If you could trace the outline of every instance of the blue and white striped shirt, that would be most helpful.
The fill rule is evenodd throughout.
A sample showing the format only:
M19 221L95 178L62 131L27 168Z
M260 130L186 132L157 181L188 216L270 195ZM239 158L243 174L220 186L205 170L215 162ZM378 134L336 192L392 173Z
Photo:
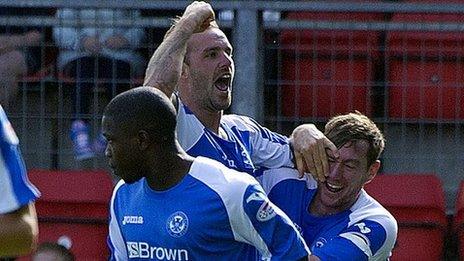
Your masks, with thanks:
M398 229L396 220L389 212L363 190L355 203L348 209L336 214L325 216L314 216L307 210L317 190L317 183L313 178L298 179L296 170L288 168L266 170L258 177L264 189L268 194L270 200L283 210L292 220L303 236L313 255L317 256L322 260L388 260L396 239Z
M28 180L27 175L26 168L20 151L18 139L2 107L0 105L0 214L12 212L37 199L40 193Z
M154 191L148 186L145 178L130 185L120 181L114 189L110 209L109 245L112 253L111 260L145 259L160 260L256 260L256 248L266 260L296 260L309 256L309 251L290 219L279 209L268 200L262 188L252 176L228 168L216 161L202 157L197 157L191 167L189 172L180 183L165 191Z
M285 167L293 167L293 156L289 142L287 137L273 132L259 124L249 117L231 114L232 115L225 115L221 118L220 127L225 133L227 137L221 137L204 126L200 121L180 99L176 96L179 105L177 116L177 126L176 130L178 139L181 146L188 154L195 157L202 156L217 160L230 168L253 175L255 170L260 167L272 168Z

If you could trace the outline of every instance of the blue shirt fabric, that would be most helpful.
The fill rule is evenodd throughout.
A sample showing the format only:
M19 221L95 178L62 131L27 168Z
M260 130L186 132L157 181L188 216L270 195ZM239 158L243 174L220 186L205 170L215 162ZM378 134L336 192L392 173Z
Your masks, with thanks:
M32 202L38 198L40 194L38 190L32 185L28 179L25 165L20 151L18 139L2 107L0 105L0 214L12 212Z
M140 260L148 259L157 260L256 260L256 248L267 260L297 260L308 255L308 250L302 238L286 215L269 201L258 182L249 175L229 169L216 161L198 156L194 162L189 172L180 183L165 191L154 191L148 186L145 178L133 184L126 184L120 180L113 193L110 209L111 215L110 221L109 244L112 253L111 260L125 260L129 259Z
M260 167L272 168L285 167L293 167L294 165L292 161L293 157L290 145L287 137L273 132L261 126L255 121L249 117L231 114L232 115L225 115L221 118L220 127L225 133L227 137L221 137L204 126L188 107L175 95L178 104L177 123L177 127L176 131L179 142L182 147L189 155L195 156L202 156L217 160L230 168L253 175L255 170Z
M296 170L287 168L263 170L259 178L263 187L268 194L270 200L279 207L290 217L310 248L313 255L317 256L322 260L387 260L391 254L397 235L397 223L393 216L374 199L363 190L357 200L351 208L337 214L325 216L314 216L307 210L316 192L317 183L313 178L298 179Z

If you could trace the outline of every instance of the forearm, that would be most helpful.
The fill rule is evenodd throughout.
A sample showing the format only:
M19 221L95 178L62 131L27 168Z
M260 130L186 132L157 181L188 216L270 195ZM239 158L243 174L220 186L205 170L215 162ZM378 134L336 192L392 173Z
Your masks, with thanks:
M168 97L171 95L175 88L181 75L184 58L185 57L187 41L192 34L194 29L189 28L189 27L185 20L181 19L173 30L166 38L157 49L151 58L147 67L146 73L144 81L144 86L150 86L158 88L164 92Z
M6 214L0 215L0 257L11 257L28 254L34 249L37 243L38 230L37 219L34 204L32 203L26 206L25 206L14 212Z

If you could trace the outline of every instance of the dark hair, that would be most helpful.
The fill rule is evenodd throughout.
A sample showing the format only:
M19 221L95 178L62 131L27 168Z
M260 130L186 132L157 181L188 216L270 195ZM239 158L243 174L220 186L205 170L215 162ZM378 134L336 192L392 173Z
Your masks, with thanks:
M104 117L111 117L115 124L119 126L121 130L130 135L141 130L145 130L159 142L171 145L175 143L176 113L174 106L168 97L161 91L152 87L137 87L122 93L113 98L104 110Z
M359 140L366 140L369 144L369 149L367 153L367 162L369 166L377 160L384 149L385 145L385 138L374 122L360 112L356 111L352 113L336 116L330 119L328 123L325 126L325 136L329 139L339 148L350 141Z
M72 261L76 260L72 252L62 245L52 242L44 242L39 245L34 255L35 255L40 252L53 252L57 254L61 257L63 261Z

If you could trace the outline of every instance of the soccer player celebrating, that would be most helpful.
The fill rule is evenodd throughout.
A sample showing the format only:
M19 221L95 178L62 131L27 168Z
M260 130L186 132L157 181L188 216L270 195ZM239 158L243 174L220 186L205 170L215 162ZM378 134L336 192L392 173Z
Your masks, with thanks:
M13 257L27 254L34 249L37 243L38 231L37 217L35 211L34 202L39 195L38 190L28 181L25 165L19 149L18 139L2 107L0 105L0 257Z
M271 201L281 208L295 223L301 232L313 255L321 260L387 260L390 255L397 236L397 222L389 212L363 190L363 186L374 178L380 167L379 157L385 146L385 141L383 135L375 124L367 117L359 113L350 113L332 118L325 126L325 135L338 147L340 155L337 159L328 151L330 173L325 182L317 182L309 177L305 180L295 179L295 170L287 168L268 170L261 177L263 186ZM294 199L301 199L301 203L296 203Z
M231 168L252 174L257 167L275 168L285 166L294 167L292 153L288 138L270 131L248 117L236 115L223 115L223 111L231 105L231 95L235 69L231 45L223 31L219 29L214 19L215 15L209 3L195 1L187 7L184 13L167 32L163 41L153 55L147 68L144 85L158 88L171 98L177 109L177 133L180 144L187 153L193 156L205 156L219 161ZM312 173L322 180L328 172L328 166L325 148L333 150L334 156L338 153L334 145L312 124L305 124L295 130L292 143L294 151L296 166L302 175L304 170Z
M122 179L115 187L110 205L109 242L112 260L125 260L134 258L164 260L256 260L256 248L264 259L295 260L306 259L309 253L304 241L286 215L269 201L261 187L254 178L247 174L230 169L218 162L204 157L191 158L180 146L176 137L176 111L171 101L158 89L147 87L139 87L116 96L105 109L102 121L102 132L108 142L105 153L112 171Z

